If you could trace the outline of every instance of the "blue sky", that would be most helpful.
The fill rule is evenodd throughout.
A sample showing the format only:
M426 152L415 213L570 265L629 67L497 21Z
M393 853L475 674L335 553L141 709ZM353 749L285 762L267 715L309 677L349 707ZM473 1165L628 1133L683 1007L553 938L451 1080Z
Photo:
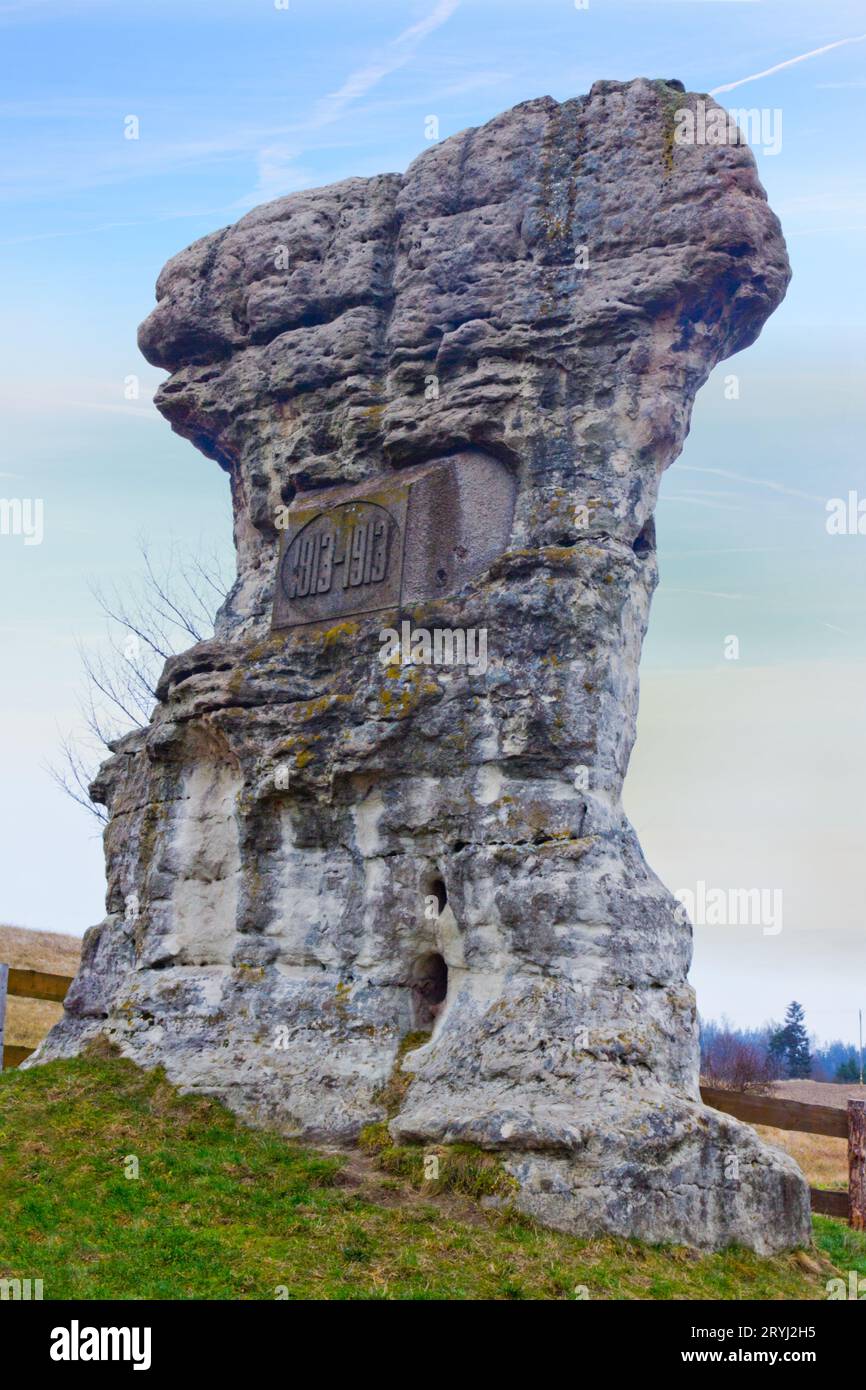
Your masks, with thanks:
M640 732L625 799L650 861L673 890L697 883L784 888L785 930L773 938L756 929L697 928L694 979L704 1011L759 1022L798 995L818 1033L853 1032L856 1005L866 1003L863 914L866 652L865 537L826 534L826 500L866 489L864 458L865 22L862 4L758 0L591 0L586 11L569 0L436 0L362 5L326 0L148 0L148 4L31 0L0 5L0 121L4 332L0 349L4 496L44 498L45 540L37 547L0 535L3 594L2 750L4 778L0 920L79 933L102 915L102 849L87 816L63 800L44 771L62 733L77 724L78 641L99 642L103 628L88 586L93 577L122 582L136 573L135 535L196 547L229 543L226 477L160 421L149 400L160 375L137 355L135 329L152 305L154 280L168 256L265 199L348 176L403 169L425 146L425 117L437 115L441 139L529 97L580 95L598 78L679 77L689 90L708 91L789 64L719 95L727 105L782 111L781 152L755 151L762 178L785 231L795 275L788 298L753 348L719 367L700 395L684 456L666 477L658 517L662 577L644 657ZM123 385L132 372L141 378L141 398L127 401ZM725 376L739 376L739 399L725 399ZM725 660L724 639L739 637L739 660ZM123 138L127 116L139 118L140 139Z

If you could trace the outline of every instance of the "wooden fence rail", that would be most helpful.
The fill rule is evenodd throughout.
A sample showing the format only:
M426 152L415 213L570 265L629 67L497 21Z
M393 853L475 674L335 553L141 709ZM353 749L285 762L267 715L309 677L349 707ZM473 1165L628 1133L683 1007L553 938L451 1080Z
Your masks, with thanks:
M810 1104L752 1093L701 1086L701 1097L706 1105L751 1124L843 1138L848 1142L849 1182L847 1191L832 1191L810 1188L811 1210L847 1219L854 1229L866 1230L866 1100L850 1099L846 1109ZM16 1067L35 1050L27 1047L4 1044L4 1029L7 995L62 1003L74 977L11 967L0 963L0 1056L3 1068Z
M5 1051L4 1047L6 1003L8 980L8 966L0 963L0 1070L5 1066Z
M74 977L26 969L21 969L0 964L0 1056L2 1069L17 1066L36 1049L5 1043L5 1026L6 1000L8 995L54 1002L63 1002Z
M810 1104L756 1094L701 1086L701 1096L705 1104L752 1124L847 1139L848 1146L849 1182L847 1191L832 1191L810 1188L811 1207L813 1211L847 1219L854 1229L866 1230L866 1099L848 1099L847 1109Z

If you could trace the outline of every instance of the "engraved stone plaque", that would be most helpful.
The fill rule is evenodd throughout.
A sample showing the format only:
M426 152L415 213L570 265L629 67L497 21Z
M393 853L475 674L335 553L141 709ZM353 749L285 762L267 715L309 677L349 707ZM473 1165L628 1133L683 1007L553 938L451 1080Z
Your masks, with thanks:
M285 540L280 561L274 609L274 627L286 627L383 609L399 604L405 529L406 493L389 497L388 504L364 499L342 502L323 509L319 498L312 510L290 515L290 529Z
M386 610L450 594L488 566L507 546L513 517L517 481L504 465L484 454L466 452L358 484L299 495L288 510L289 527L282 537L271 626L280 629Z

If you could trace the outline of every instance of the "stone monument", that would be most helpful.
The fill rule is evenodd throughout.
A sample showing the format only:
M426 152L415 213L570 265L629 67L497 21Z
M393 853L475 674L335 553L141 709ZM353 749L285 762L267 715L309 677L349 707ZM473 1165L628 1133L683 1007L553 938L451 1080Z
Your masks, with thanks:
M107 807L107 918L90 932L64 1016L34 1060L75 1053L98 1033L185 1088L217 1095L250 1121L319 1143L351 1144L368 1123L386 1120L399 1143L470 1143L497 1153L517 1184L516 1205L553 1227L719 1247L734 1240L764 1253L809 1240L808 1186L794 1163L743 1125L699 1103L695 996L687 983L692 933L671 895L647 866L619 799L635 731L639 655L657 575L653 515L661 473L681 451L695 394L717 362L753 342L790 277L784 242L745 145L679 144L677 113L699 101L677 82L597 82L585 98L533 100L426 150L406 171L295 193L260 207L171 260L158 280L157 305L139 333L144 356L169 372L156 401L169 423L230 475L239 574L210 639L166 663L150 727L125 737L99 773L94 793ZM390 1116L382 1094L396 1066L409 1086Z

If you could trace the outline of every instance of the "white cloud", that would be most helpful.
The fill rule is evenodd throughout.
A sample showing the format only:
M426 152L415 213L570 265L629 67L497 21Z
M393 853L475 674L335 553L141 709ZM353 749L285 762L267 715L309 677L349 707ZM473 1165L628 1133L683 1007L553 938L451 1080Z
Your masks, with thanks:
M313 129L338 119L344 110L373 88L385 77L407 64L427 37L446 22L458 8L462 0L439 0L436 6L425 18L404 30L388 43L383 53L370 63L350 74L340 88L322 98L315 108L309 124Z
M314 185L320 181L315 174L298 163L300 152L294 145L268 145L257 152L258 181L254 189L237 200L233 207L248 208Z
M713 598L727 601L732 600L747 600L750 595L689 588L665 587L665 595L683 595Z
M747 512L748 508L735 506L707 500L699 496L674 494L668 493L663 498L660 505L665 505L669 503L683 503L706 508L714 511Z
M315 184L320 180L299 162L303 156L305 136L337 121L352 105L365 96L385 78L411 61L426 38L445 23L459 7L461 0L440 0L427 16L402 31L370 62L352 72L338 88L321 98L315 105L309 120L291 128L298 138L293 144L269 145L257 151L258 180L254 189L237 200L237 206L245 208Z
M767 489L788 496L812 502L819 502L822 506L826 503L826 498L800 491L771 480L757 478L720 468L681 464L675 464L670 472L694 472L722 477Z

